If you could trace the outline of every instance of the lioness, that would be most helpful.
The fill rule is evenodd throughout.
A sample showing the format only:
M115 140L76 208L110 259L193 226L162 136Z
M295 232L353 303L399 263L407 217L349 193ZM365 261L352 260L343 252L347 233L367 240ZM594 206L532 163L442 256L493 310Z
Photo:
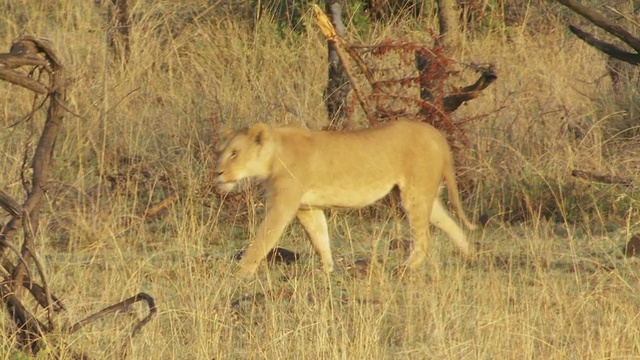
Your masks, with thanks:
M267 189L265 217L254 239L242 257L239 272L241 277L249 277L255 273L260 262L275 245L289 222L295 217L301 222L322 262L324 271L329 274L334 268L326 219L322 208L359 208L373 203L386 195L395 187L399 189L403 208L409 221L414 241L414 248L402 267L415 268L423 262L428 252L430 243L429 222L445 231L463 254L469 254L469 245L461 229L449 215L438 198L438 189L443 177L449 193L449 197L461 221L471 230L477 227L466 218L461 206L449 147L443 135L433 127L424 123L405 121L393 121L371 128L346 132L312 131L290 127L272 128L260 123L232 134L219 148L215 171L215 181L219 189L230 192L238 180L251 177L266 180Z

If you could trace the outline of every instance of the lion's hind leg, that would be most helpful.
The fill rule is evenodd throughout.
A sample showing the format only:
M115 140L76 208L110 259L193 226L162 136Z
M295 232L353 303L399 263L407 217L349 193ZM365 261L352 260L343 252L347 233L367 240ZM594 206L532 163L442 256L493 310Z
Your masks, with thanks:
M447 234L450 239L463 255L468 256L470 255L470 247L463 231L457 223L453 220L444 207L440 200L437 197L434 201L431 216L431 223Z
M432 205L435 195L430 197L415 191L413 192L408 189L400 189L402 204L409 222L414 242L414 246L412 251L408 258L404 262L403 267L414 269L423 263L429 253L430 243L430 232L429 228Z
M298 219L303 226L315 250L322 262L324 272L329 273L333 271L334 265L330 247L330 242L326 218L322 210L316 209L300 209L297 214Z

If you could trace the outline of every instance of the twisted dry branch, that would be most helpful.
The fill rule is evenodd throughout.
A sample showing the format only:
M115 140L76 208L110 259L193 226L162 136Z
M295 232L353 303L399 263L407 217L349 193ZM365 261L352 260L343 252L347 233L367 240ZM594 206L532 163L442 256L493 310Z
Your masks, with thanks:
M0 80L4 80L39 94L46 94L49 101L46 120L31 162L33 171L30 187L26 187L27 195L23 205L10 194L0 188L0 208L4 209L11 217L10 221L0 229L0 297L17 329L18 346L23 350L34 354L43 349L47 342L41 340L45 334L54 330L53 313L66 309L59 299L50 291L44 268L37 251L34 240L37 233L41 204L50 178L55 142L61 127L66 108L65 103L66 83L62 66L48 41L32 36L22 36L15 41L8 53L0 54ZM72 332L109 313L125 308L138 301L145 300L149 306L149 314L135 326L123 345L122 356L126 355L127 348L132 338L157 312L153 298L146 294L141 293L133 297L105 309L70 327ZM47 313L47 323L40 322L21 302L16 291L17 286L26 287L37 302ZM21 68L26 66L36 67L49 80L46 85L30 77L34 72L22 73ZM17 250L10 241L22 227L23 241L21 251ZM27 262L34 263L42 286L34 281L28 271ZM5 255L7 248L16 255L17 265Z
M47 40L31 36L23 36L14 41L9 53L0 54L0 78L40 94L48 94L50 101L46 121L32 160L32 185L25 202L21 205L6 192L0 193L0 205L13 217L0 233L0 256L2 266L10 276L0 284L0 293L11 318L17 326L19 345L22 349L35 353L44 346L40 340L45 332L52 329L52 323L44 325L23 306L15 292L16 286L26 286L41 305L48 311L65 308L60 305L52 306L53 303L59 304L59 300L50 293L41 265L39 266L40 278L44 286L34 286L27 271L27 262L32 256L34 250L33 239L38 229L40 206L50 174L51 163L55 140L61 128L64 112L58 104L64 100L65 93L63 68ZM23 229L24 239L21 252L16 265L4 255L11 239L20 228ZM25 66L35 66L49 74L49 84L43 84L18 71Z

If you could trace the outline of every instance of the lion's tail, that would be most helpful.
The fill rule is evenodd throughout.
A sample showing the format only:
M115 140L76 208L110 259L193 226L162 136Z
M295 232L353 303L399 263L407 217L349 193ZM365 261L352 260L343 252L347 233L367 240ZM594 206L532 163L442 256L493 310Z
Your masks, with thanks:
M447 189L449 196L449 200L453 207L456 212L459 219L469 230L475 230L479 228L478 225L473 223L467 218L461 203L456 179L454 170L451 161L445 165L444 178Z

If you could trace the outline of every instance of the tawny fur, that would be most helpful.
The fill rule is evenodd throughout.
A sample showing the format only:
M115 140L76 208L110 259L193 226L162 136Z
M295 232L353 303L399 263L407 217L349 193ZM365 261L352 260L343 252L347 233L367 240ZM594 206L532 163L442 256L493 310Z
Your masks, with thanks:
M245 178L257 178L267 181L266 216L241 261L239 275L248 277L254 274L263 258L276 244L288 223L295 217L301 222L322 262L324 272L331 272L334 268L324 208L358 208L366 206L385 196L395 187L399 189L401 200L412 231L414 247L403 266L410 268L417 268L428 254L430 239L429 226L430 222L444 231L463 254L470 254L469 245L462 230L449 215L438 198L438 189L443 179L449 194L449 198L461 222L471 230L477 227L467 219L461 206L449 146L441 133L431 126L423 123L404 121L394 121L372 128L346 132L310 131L293 127L271 128L261 123L235 133L221 145L215 170L215 181L220 189L230 191L238 180Z

